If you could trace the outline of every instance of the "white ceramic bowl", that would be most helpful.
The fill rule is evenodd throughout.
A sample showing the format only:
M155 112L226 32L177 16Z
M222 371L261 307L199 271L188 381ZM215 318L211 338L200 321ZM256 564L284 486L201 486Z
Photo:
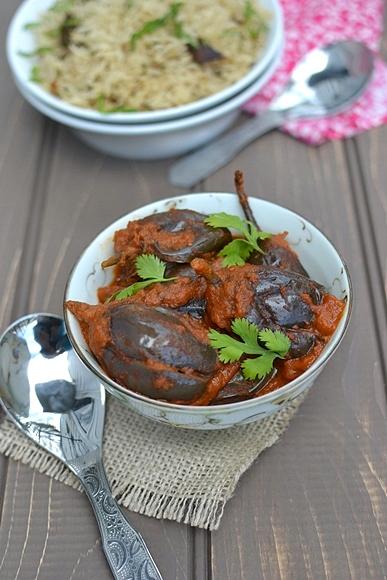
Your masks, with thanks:
M345 311L337 329L317 361L301 376L274 392L247 401L216 406L193 407L161 402L127 390L108 377L88 350L76 319L64 307L64 314L67 331L74 348L85 365L101 380L108 392L130 408L151 419L179 427L198 429L220 429L260 420L278 411L312 385L338 346L348 325L351 308L352 296L350 278L345 264L331 242L314 226L298 214L278 205L256 198L250 198L251 209L259 218L260 227L272 233L288 230L290 243L294 246L303 264L312 277L338 297L348 299ZM129 220L139 219L157 212L165 211L173 207L193 209L207 214L222 211L243 216L236 195L224 193L200 193L180 196L156 202L136 210L122 217L102 231L89 245L80 257L70 275L65 292L65 300L76 300L93 304L97 303L97 289L110 282L112 273L101 269L100 262L113 254L113 234L117 229L124 228Z
M25 24L38 20L40 14L53 4L55 0L25 0L18 8L9 26L7 38L7 54L9 64L15 79L20 87L24 88L36 98L48 106L70 115L74 115L87 120L114 123L135 123L158 122L193 114L211 107L227 100L246 88L259 77L261 76L274 57L283 41L283 30L282 13L278 0L257 0L271 15L269 29L264 47L260 53L254 66L238 81L221 91L213 95L182 106L155 111L132 113L116 113L107 115L91 109L86 109L72 105L50 94L38 84L30 81L31 59L27 59L19 54L20 50L27 52L34 50L35 46L33 34L30 30L25 29Z
M239 114L239 108L250 98L257 93L273 74L278 64L282 49L281 45L274 58L261 76L245 89L227 101L209 109L190 116L157 123L137 124L128 125L96 122L84 120L74 116L66 114L48 105L33 94L27 86L23 86L16 82L21 93L32 106L50 118L74 130L78 137L92 147L104 153L118 157L141 160L160 159L185 153L206 143L230 127Z

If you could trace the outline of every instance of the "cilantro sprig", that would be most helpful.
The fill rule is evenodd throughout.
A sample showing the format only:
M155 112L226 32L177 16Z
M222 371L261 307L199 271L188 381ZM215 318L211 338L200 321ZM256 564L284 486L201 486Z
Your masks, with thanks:
M252 222L243 219L237 216L222 212L209 215L204 221L213 228L230 228L238 231L245 237L236 239L226 245L218 254L223 257L223 265L227 267L238 265L243 265L254 251L264 253L260 247L258 242L271 237L271 233L260 231Z
M288 352L291 344L289 339L283 332L266 329L260 330L255 324L250 322L245 318L236 318L231 325L233 333L239 336L242 340L240 341L228 335L215 330L211 329L208 334L210 345L218 351L219 359L224 363L239 361L243 356L250 355L259 355L253 358L245 358L241 364L243 376L248 380L261 379L271 372L273 368L273 363L276 358L284 358Z
M244 5L243 11L244 21L247 27L248 32L250 36L254 40L258 38L259 34L266 30L266 25L260 16L252 1L253 0L245 0Z
M73 6L74 4L74 0L58 0L50 7L50 11L62 13L60 12L66 12L70 10Z
M128 113L137 112L137 109L120 105L112 107L109 107L106 102L106 97L103 95L99 95L96 100L96 107L99 112L104 114L115 113Z
M148 34L150 34L165 26L172 25L173 33L176 37L183 40L187 44L191 46L196 46L198 42L185 31L181 22L177 19L180 10L183 4L182 2L173 2L166 13L161 17L145 22L140 29L132 34L129 43L131 50L135 49L139 39Z
M34 57L37 56L41 56L45 54L49 53L53 51L52 47L43 46L37 48L32 51L28 52L24 51L18 51L18 54L23 57L28 58Z
M176 277L165 278L165 274L166 264L163 262L156 256L152 254L142 254L137 257L135 262L137 275L143 280L131 285L117 292L108 299L108 302L115 300L122 300L132 296L142 289L157 282L168 282L176 279Z
M36 65L34 65L31 70L30 75L30 82L41 83L42 81L39 67Z

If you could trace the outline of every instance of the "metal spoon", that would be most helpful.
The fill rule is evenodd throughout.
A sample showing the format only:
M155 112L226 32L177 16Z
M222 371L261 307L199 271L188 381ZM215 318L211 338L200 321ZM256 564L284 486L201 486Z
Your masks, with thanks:
M102 440L105 406L105 390L98 381L80 362L72 349L65 330L64 322L60 317L49 314L32 314L19 319L4 332L0 339L0 401L8 415L19 428L36 443L64 462L80 480L92 505L101 532L103 548L114 577L118 580L163 580L140 534L131 527L112 496L102 463Z
M230 131L223 136L172 165L169 175L171 183L180 187L190 187L226 164L240 151L258 137L282 125L287 121L295 119L321 117L335 114L343 111L358 99L370 81L374 66L374 58L372 53L364 44L354 41L343 41L310 51L296 66L284 91L274 100L266 111L258 117L249 120L237 128Z

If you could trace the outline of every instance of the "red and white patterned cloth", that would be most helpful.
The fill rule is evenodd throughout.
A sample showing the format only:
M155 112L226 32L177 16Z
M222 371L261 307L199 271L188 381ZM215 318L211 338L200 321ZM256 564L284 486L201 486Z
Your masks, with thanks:
M244 110L254 114L263 111L274 97L280 92L286 83L290 73L297 62L310 49L339 40L352 39L363 41L374 51L378 51L383 28L383 0L280 0L283 9L285 29L285 46L281 63L273 77L263 89L245 105ZM289 122L283 127L288 133L310 144L317 145L327 140L341 139L383 124L387 122L387 65L377 57L374 76L370 86L358 102L348 111L332 117L316 120Z

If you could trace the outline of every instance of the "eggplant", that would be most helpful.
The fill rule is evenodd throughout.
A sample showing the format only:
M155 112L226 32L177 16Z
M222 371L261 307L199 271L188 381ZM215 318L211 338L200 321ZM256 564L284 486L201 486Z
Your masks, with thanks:
M268 383L275 375L277 372L275 368L273 371L261 379L256 381L247 381L240 372L227 384L226 384L211 404L215 405L238 402L249 399L257 395Z
M314 318L313 306L321 303L325 291L320 284L300 274L279 269L248 264L238 267L225 268L209 265L205 260L197 259L190 264L198 273L207 279L207 288L205 296L207 303L206 312L210 325L230 331L233 318L245 317L260 328L268 328L285 332L291 341L290 358L303 356L309 352L316 342L316 334L309 328Z
M292 249L286 240L286 232L283 234L277 234L268 239L263 241L262 246L264 253L254 252L249 258L249 263L277 268L300 274L306 277L309 277L309 275L301 263L296 253Z
M167 262L184 263L188 263L196 257L209 252L217 252L225 245L231 241L231 233L225 228L215 229L205 224L204 220L207 216L191 210L169 210L171 211L153 215L144 219L144 222L151 221L159 226L162 231L172 234L187 233L192 237L192 241L187 244L177 248L171 243L168 247L168 242L157 240L154 241L154 251L160 258Z
M186 320L178 312L164 308L152 308L142 304L125 302L94 306L68 301L67 306L80 322L86 339L92 352L109 376L125 387L152 398L174 401L190 402L201 396L204 392L208 382L215 372L218 362L215 350L195 336Z
M127 254L132 258L142 253L154 253L163 261L182 264L187 264L194 258L210 252L217 252L231 240L231 233L225 228L212 228L204 223L206 216L195 211L172 209L166 212L157 213L139 220L129 222L126 229L116 232L115 250L119 253Z
M323 289L321 285L298 273L272 268L261 268L259 275L259 280L255 288L253 306L247 314L247 318L262 328L268 328L281 330L288 336L291 342L289 357L294 358L305 355L312 349L316 342L316 335L311 330L301 330L309 326L313 319L314 315L311 303L320 305L323 295Z
M314 316L311 304L320 304L323 296L322 286L300 274L279 269L266 267L259 270L258 281L254 290L254 304L247 317L255 318L254 322L261 326L267 321L282 328L295 328L309 325Z

